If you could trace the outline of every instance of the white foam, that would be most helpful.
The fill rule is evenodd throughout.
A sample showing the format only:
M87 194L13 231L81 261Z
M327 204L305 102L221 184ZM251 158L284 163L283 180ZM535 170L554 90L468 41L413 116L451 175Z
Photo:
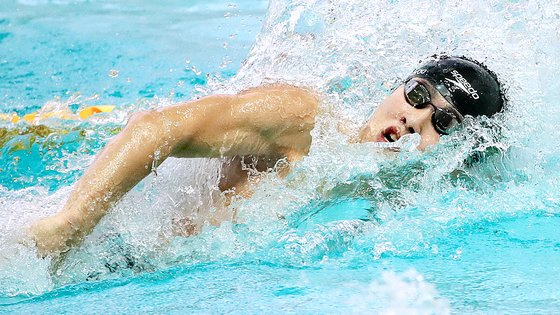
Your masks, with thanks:
M346 289L350 289L355 293L349 298L347 302L351 307L353 313L358 314L372 313L389 315L398 314L451 314L450 303L438 294L435 286L425 281L424 277L413 269L401 273L389 272L382 272L381 279L373 281L365 286L361 284L349 284Z

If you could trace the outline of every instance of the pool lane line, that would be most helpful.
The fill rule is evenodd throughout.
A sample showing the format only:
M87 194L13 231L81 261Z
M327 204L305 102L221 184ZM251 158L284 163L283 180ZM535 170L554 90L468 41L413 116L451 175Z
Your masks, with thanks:
M81 110L76 114L73 113L68 110L58 110L42 112L39 111L27 114L21 117L14 113L10 114L0 113L0 120L8 121L15 124L21 121L24 121L30 124L34 124L38 123L43 120L50 118L55 118L65 120L85 120L95 114L100 113L108 113L113 111L115 107L114 105L96 105L94 106L89 106Z

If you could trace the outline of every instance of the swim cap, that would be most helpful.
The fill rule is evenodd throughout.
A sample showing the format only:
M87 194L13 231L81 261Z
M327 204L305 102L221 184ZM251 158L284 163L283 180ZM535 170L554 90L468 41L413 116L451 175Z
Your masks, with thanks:
M485 115L489 117L502 110L504 104L504 100L495 74L482 65L477 62L469 60L464 57L441 56L437 59L428 62L412 73L411 77L419 77L424 78L436 84L445 86L450 93L445 97L451 99L452 103L463 116L468 115L475 116Z

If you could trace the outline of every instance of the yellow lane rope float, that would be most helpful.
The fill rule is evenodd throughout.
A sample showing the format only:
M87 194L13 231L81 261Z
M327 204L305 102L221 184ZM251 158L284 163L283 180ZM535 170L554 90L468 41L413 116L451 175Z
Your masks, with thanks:
M43 112L34 112L20 117L14 113L10 114L4 114L0 113L0 120L8 121L13 123L17 123L20 121L24 121L31 124L50 118L56 118L66 120L79 120L77 119L86 120L91 116L97 113L105 113L112 112L116 106L113 105L98 105L87 107L81 110L76 114L73 113L68 110L58 110Z

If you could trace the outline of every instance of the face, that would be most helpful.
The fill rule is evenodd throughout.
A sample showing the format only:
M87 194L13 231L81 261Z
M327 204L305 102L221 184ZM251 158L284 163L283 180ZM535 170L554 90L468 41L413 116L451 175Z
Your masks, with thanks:
M359 142L392 142L396 141L405 134L416 133L420 134L421 140L418 149L423 150L429 146L439 143L440 135L432 125L432 115L434 110L432 106L426 106L423 108L416 108L410 105L407 101L404 94L404 86L402 85L397 89L381 103L372 116L360 131L359 138ZM444 108L450 106L448 102L438 93L428 85L429 90L432 97L431 103L438 107ZM425 80L417 79L423 83L428 84Z

